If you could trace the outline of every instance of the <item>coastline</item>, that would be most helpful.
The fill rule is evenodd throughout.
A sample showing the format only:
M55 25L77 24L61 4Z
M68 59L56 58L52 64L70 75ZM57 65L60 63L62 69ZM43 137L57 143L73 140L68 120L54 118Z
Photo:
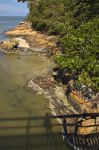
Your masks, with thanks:
M32 30L30 26L30 24L25 22L25 23L17 25L15 28L9 31L6 31L4 34L10 38L19 39L19 43L23 38L24 42L22 42L22 46L20 43L21 46L14 50L8 50L8 51L4 49L3 52L8 53L6 54L15 53L21 54L20 52L22 51L23 53L23 49L27 49L27 54L37 54L38 55L44 56L53 61L53 58L51 58L55 52L60 50L57 46L56 41L57 43L57 37L53 36L49 36L41 33L37 31ZM34 92L35 90L32 85L31 82L40 86L38 87L42 86L40 90L40 88L36 89L38 90L38 94L41 93L45 95L45 97L49 97L48 95L52 94L51 93L49 89L47 89L49 87L49 83L50 81L50 85L53 91L55 91L55 88L59 88L61 89L60 96L62 95L62 98L64 99L66 98L63 87L59 85L58 84L54 79L52 76L52 69L49 73L49 71L43 75L37 77L33 82L32 78L28 83L28 86L30 89L31 87ZM45 87L44 87L40 81L42 80L45 79L44 82L42 81L45 85ZM65 103L65 107L67 102L67 101L63 100ZM49 91L49 94L47 95L45 91L46 90L47 90L47 94ZM33 40L31 43L31 35ZM22 47L23 45L23 43L25 43L24 47ZM61 99L59 103L62 104ZM73 108L71 109L75 112L76 112ZM56 92L57 94L55 96L57 97L58 92ZM31 50L33 51L30 53L29 52ZM46 86L47 88L45 88Z
M26 23L26 21L24 24L20 24L18 25L13 29L4 33L6 36L14 38L19 39L18 47L13 49L5 50L5 49L2 51L8 54L12 53L16 53L22 55L33 55L33 54L47 57L53 61L52 55L53 56L56 52L60 52L60 48L57 47L57 37L53 36L49 36L33 30L32 29L30 26L30 23ZM53 114L62 115L62 114L66 114L79 113L79 111L77 111L77 108L72 106L74 102L74 98L73 96L73 100L69 101L68 100L66 97L65 92L65 88L67 87L63 87L63 85L56 82L52 76L52 71L50 72L48 72L43 75L39 76L34 80L31 79L27 84L28 88L30 89L37 94L42 94L51 101L49 105L51 109ZM81 103L79 106L82 110L82 113L85 108L82 108L82 107ZM92 111L90 110L91 106L89 106L89 108L88 112ZM72 121L74 120L69 120L68 123ZM0 45L2 49L2 42ZM23 40L25 42L22 42L22 38ZM21 40L21 45L19 44ZM80 103L78 102L76 101L76 103ZM87 108L88 106L87 104L87 106L85 105Z
M12 37L13 38L20 38L25 40L25 43L28 43L28 52L30 49L31 53L40 53L44 54L49 57L55 53L60 50L57 46L57 43L56 45L58 37L54 36L50 36L46 35L34 30L31 28L31 24L27 22L22 23L24 24L19 24L13 29L9 31L4 32L4 36L5 35L10 38ZM21 48L23 45L24 44L21 44ZM27 46L23 47L26 48L26 47Z

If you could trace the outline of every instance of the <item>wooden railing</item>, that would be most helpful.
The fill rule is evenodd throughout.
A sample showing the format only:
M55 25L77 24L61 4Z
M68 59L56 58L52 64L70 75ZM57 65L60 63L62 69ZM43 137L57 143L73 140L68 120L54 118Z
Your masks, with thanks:
M26 140L27 148L27 150L28 150L30 145L30 141L35 142L36 141L32 139L35 137L35 139L42 137L40 140L41 143L41 140L44 147L44 141L42 140L44 136L44 140L46 140L46 146L50 141L51 143L51 139L49 141L49 134L51 138L52 137L52 145L50 144L52 147L54 139L57 144L55 145L57 145L59 141L61 141L60 135L63 136L66 141L70 141L68 142L71 143L72 146L80 147L84 147L83 143L88 141L88 137L89 138L89 142L91 140L89 143L90 148L91 146L96 145L96 149L99 145L99 121L99 113L83 113L85 114L81 114L61 115L56 115L54 116L47 114L45 116L25 117L18 117L12 118L8 117L4 118L0 118L0 141L1 139L0 146L2 148L7 142L6 147L7 150L7 143L9 148L11 148L9 145L13 144L13 141L15 137L15 143L18 147L18 136L19 138L19 142L21 145L21 136L23 140L24 138L24 144ZM94 127L95 129L95 131L91 133L89 133L87 138L77 132L78 128L83 128L89 128ZM89 119L94 119L95 121L95 123L93 124L89 124L91 123L82 126L82 124L81 124L84 120L88 120ZM60 150L63 143L64 146L64 144L64 142L60 144ZM60 119L60 122L57 122L56 119ZM15 149L15 146L13 145L13 150ZM84 142L83 140L83 136L85 140ZM58 127L59 129L57 130L56 128ZM65 149L63 146L63 150L65 150ZM38 143L37 141L37 145L38 147ZM36 147L35 143L34 142L35 147ZM37 131L38 133L35 132ZM93 137L91 136L94 135ZM59 135L59 140L58 138ZM79 140L80 137L80 142ZM95 142L96 139L96 144ZM93 144L92 142L93 140ZM4 145L3 144L4 141ZM58 146L57 149L58 150Z

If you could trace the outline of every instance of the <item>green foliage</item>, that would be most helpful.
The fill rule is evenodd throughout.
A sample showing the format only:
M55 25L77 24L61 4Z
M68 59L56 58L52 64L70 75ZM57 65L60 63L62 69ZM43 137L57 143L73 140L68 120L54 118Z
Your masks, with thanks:
M97 90L99 90L99 18L99 0L28 0L28 6L30 11L28 17L29 19L32 23L33 28L37 30L44 31L48 33L48 34L52 34L59 35L60 39L59 40L62 51L61 55L57 54L55 57L55 60L60 67L65 68L66 68L71 75L77 78L75 78L77 82L83 83ZM25 0L17 0L20 1L27 1Z
M79 82L86 84L86 85L96 89L99 90L99 19L97 18L96 18L82 25L77 29L74 30L73 33L69 34L66 34L61 40L62 46L63 44L65 49L63 55L56 55L55 59L58 64L62 67L64 68L68 68L68 71L73 75L77 74Z

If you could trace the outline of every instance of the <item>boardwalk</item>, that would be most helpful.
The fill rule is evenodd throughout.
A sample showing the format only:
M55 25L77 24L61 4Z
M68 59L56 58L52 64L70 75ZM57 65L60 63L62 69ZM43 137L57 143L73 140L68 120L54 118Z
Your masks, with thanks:
M50 136L49 136L46 134L38 134L26 136L21 136L23 135L18 136L2 137L0 139L0 150L71 150L68 148L67 147L64 141L63 140L62 135L59 133L53 133L55 134L50 134Z
M86 136L79 135L75 136L75 134L71 134L66 137L67 138L66 141L66 143L67 141L69 145L70 144L73 149L76 148L74 149L85 150L99 150L99 133L95 134L91 134Z

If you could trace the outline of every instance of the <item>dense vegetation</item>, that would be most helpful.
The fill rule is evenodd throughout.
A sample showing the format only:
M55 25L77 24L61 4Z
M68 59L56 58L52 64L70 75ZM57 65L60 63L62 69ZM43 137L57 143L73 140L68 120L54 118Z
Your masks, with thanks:
M49 34L54 34L59 36L59 45L61 46L62 52L61 54L56 54L55 59L55 60L60 67L66 69L68 73L70 73L77 84L81 84L82 83L93 89L97 91L99 90L99 17L99 0L28 0L28 6L30 11L28 17L28 18L32 23L33 28L37 29L38 30L47 32ZM27 1L25 0L17 0L20 1Z

